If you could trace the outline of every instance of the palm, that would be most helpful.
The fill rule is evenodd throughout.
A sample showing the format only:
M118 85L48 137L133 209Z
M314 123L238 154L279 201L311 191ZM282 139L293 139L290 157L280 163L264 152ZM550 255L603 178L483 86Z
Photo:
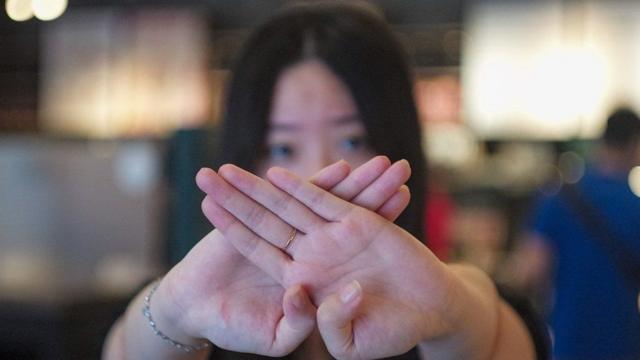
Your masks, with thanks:
M218 346L231 350L269 355L280 355L290 352L307 336L314 326L313 305L307 300L308 320L296 323L302 328L292 330L291 321L286 322L285 305L292 303L284 299L287 293L281 284L244 257L218 230L214 230L201 241L166 277L178 309L182 309L189 332L209 339ZM380 179L382 174L386 174L387 179L383 188L378 187L375 196L368 196L355 201L367 201L370 207L379 209L380 213L390 219L396 218L408 202L408 192L398 192L398 188L408 178L410 171L407 164L401 162L392 166L385 157L378 157L350 173L345 163L324 169L313 182L325 188L332 188L344 198L351 199L360 193L366 185ZM215 216L220 210L213 203L205 201L203 209L206 214ZM205 192L208 187L206 183L198 183ZM287 290L293 289L296 282L286 285ZM359 180L356 185L354 178Z
M371 211L343 200L305 181L283 169L273 169L267 174L272 185L240 169L230 166L219 169L222 179L211 171L215 191L208 192L221 211L209 211L209 215L238 251L285 287L295 284L304 284L318 307L317 318L319 328L327 346L335 357L384 357L408 351L422 339L434 338L448 330L447 307L452 281L446 267L417 240L402 229ZM357 301L339 300L338 294L355 282ZM286 240L292 228L297 229L298 236L290 243Z
M178 306L182 309L188 309L185 315L191 324L195 324L199 328L191 329L193 333L201 334L219 346L237 351L267 354L274 353L274 333L278 323L283 316L282 305L284 290L281 285L272 279L237 252L229 242L225 240L218 230L214 230L201 241L196 246L179 265L166 275Z
M353 344L360 357L367 358L391 355L408 351L424 337L433 335L424 332L424 324L440 320L441 308L446 301L433 295L446 293L443 289L446 285L440 264L426 248L406 232L370 211L356 207L338 222L329 222L296 239L296 247L292 249L294 259L287 268L284 276L285 284L307 283L316 304L321 304L326 297L337 292L356 278L366 292L358 315L353 322ZM381 350L380 343L390 344Z

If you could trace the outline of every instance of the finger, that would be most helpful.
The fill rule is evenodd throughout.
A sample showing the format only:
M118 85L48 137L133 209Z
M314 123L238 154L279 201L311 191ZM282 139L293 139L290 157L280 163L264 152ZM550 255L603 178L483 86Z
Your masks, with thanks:
M389 160L386 156L376 156L354 170L346 179L335 185L330 191L335 195L345 200L350 201L366 188L385 172L389 168L391 164ZM327 188L320 186L325 189Z
M225 164L219 170L219 175L231 185L240 191L253 203L261 204L260 208L269 210L269 213L274 214L288 224L305 233L325 222L322 218L317 215L297 200L268 182L236 166L229 164ZM280 238L274 239L263 236L266 240L272 240L281 241L283 234L277 233ZM260 214L261 210L257 209L250 209L250 211ZM248 224L252 229L259 224ZM284 238L286 240L290 231L290 227ZM266 220L272 221L271 217L267 216ZM281 248L279 243L273 243ZM239 207L243 204L234 204Z
M267 177L274 185L290 195L305 205L314 212L326 220L334 221L338 221L352 209L353 205L326 191L302 179L288 170L278 167L273 167L267 171Z
M410 201L410 192L408 186L403 185L391 196L376 212L383 217L390 221L395 221L406 208Z
M400 160L391 165L383 174L378 177L352 200L352 202L365 208L375 210L382 206L409 178L411 174L411 170L408 161L404 160Z
M202 203L202 208L203 212L207 218L242 255L280 284L284 282L284 272L290 261L290 259L278 248L260 238L226 210L215 202L210 196L206 196Z
M305 289L300 285L294 285L287 289L284 295L283 304L284 315L287 320L288 325L292 328L297 330L308 329L312 330L315 326L316 312L317 311Z
M323 169L311 178L310 181L317 186L323 189L328 190L332 188L341 182L349 176L351 170L349 164L345 160L341 160Z
M348 357L356 351L354 344L353 329L353 321L356 317L358 308L362 301L363 296L362 289L359 283L354 280L342 289L339 294L333 294L325 299L318 309L317 316L318 328L325 343L332 356L336 358L343 358Z
M291 234L292 226L232 186L215 172L209 169L203 169L198 174L196 179L200 187L219 205L225 209L255 234L281 249L284 249ZM307 209L304 209L310 216L314 216L318 221L322 220Z
M284 315L276 326L274 349L278 355L282 356L287 354L299 346L309 335L314 330L316 322L316 309L303 287L298 284L287 289L283 298L283 309Z

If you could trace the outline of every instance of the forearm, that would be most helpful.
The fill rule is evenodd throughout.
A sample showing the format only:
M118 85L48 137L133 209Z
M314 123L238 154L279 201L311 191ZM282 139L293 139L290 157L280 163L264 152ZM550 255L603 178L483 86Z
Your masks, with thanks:
M490 359L502 360L503 359L536 359L536 354L532 340L527 329L519 315L513 309L510 305L500 300L498 329L494 346Z
M143 289L130 304L124 316L119 319L113 326L105 342L103 353L103 358L107 360L138 359L152 359L195 360L206 359L208 355L208 350L188 353L169 344L155 334L149 323L147 318L143 316L142 311L144 304L144 298L150 290L150 285ZM156 303L152 301L152 311L157 327L175 340L189 344L195 344L194 340L187 337L174 330L173 326L156 313L153 309Z
M448 314L452 324L448 335L444 335L437 339L430 339L419 344L420 351L424 358L435 359L505 359L513 358L526 359L532 359L534 355L533 346L527 331L522 322L509 305L501 300L491 279L479 269L464 265L449 265L452 274L453 292Z

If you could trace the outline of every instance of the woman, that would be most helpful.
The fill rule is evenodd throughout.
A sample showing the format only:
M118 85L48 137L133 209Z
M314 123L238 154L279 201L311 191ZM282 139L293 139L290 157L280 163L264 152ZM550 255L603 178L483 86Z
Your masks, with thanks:
M198 185L207 195L202 206L204 214L217 227L159 282L142 291L112 330L104 352L107 358L221 358L240 356L220 349L271 356L292 356L326 358L326 351L339 358L373 358L404 354L408 358L534 358L533 342L524 324L511 307L498 297L495 287L485 274L471 267L441 264L420 242L425 177L416 112L412 99L410 78L402 52L384 22L370 10L344 5L310 5L288 10L266 23L250 38L233 71L225 114L221 163L233 163L239 166L223 165L218 173L204 168L197 176ZM256 177L238 167L250 169L269 181ZM406 206L406 210L395 226L392 222ZM409 178L409 163L413 171L406 187L401 185ZM213 352L204 340L215 344ZM360 167L351 172L347 164ZM309 183L305 180L321 170Z

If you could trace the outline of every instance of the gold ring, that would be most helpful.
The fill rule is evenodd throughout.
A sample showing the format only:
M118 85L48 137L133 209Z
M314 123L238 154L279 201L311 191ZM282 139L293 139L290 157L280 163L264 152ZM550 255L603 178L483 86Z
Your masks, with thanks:
M289 236L289 237L284 247L284 250L287 250L290 245L297 235L297 229L294 227L293 226Z

